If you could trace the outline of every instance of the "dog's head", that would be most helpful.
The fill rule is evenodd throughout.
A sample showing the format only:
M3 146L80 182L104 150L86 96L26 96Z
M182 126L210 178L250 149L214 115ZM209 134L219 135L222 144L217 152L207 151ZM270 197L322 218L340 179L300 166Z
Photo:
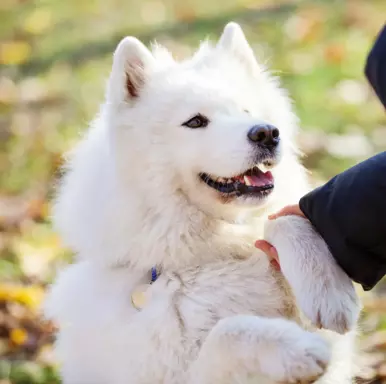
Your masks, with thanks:
M120 177L127 179L130 185L138 187L147 195L154 193L174 194L181 193L204 209L219 212L230 207L234 209L243 205L262 206L275 191L275 173L292 149L290 145L296 121L287 98L276 82L257 61L240 27L236 24L231 23L226 26L218 43L214 46L205 43L192 58L177 63L163 47L157 47L151 52L137 39L130 37L122 40L114 53L113 67L108 86L106 108L106 115L113 134L113 145L117 148Z

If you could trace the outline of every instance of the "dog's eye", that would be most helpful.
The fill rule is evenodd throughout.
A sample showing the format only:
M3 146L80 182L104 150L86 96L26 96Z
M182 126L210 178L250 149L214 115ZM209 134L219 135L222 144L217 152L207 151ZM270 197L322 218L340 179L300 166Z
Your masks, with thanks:
M198 114L192 118L184 123L182 125L193 129L206 127L209 123L209 119L204 116L200 114Z

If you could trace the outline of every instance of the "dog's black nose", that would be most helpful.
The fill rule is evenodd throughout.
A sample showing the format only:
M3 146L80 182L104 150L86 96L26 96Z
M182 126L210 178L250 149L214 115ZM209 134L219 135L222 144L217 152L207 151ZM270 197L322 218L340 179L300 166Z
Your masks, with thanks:
M253 126L249 131L247 135L249 140L254 143L259 144L270 147L274 147L277 146L280 140L279 135L279 130L275 126L268 124L262 124Z

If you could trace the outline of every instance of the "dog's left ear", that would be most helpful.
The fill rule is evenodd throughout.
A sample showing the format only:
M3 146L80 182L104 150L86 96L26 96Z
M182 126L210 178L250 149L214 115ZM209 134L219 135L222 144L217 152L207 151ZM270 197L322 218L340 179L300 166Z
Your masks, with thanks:
M108 97L109 101L121 102L133 100L139 97L142 89L155 62L155 58L146 46L137 39L133 37L125 37L118 45L114 53L112 70L108 88Z
M247 70L252 72L259 67L254 54L241 28L238 24L234 22L229 22L225 27L216 48L226 50L230 52L240 59L241 62L246 66Z

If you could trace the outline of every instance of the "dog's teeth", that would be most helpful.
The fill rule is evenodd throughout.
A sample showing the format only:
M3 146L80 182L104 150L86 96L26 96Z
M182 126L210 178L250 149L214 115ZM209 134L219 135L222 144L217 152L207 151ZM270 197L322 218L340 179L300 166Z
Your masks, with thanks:
M219 178L217 178L217 182L224 183L227 181L223 178L221 177Z
M247 186L251 186L251 184L247 176L244 176L244 182Z
M267 161L261 164L259 164L259 168L264 172L266 172L270 170L274 166L274 162L272 161Z

